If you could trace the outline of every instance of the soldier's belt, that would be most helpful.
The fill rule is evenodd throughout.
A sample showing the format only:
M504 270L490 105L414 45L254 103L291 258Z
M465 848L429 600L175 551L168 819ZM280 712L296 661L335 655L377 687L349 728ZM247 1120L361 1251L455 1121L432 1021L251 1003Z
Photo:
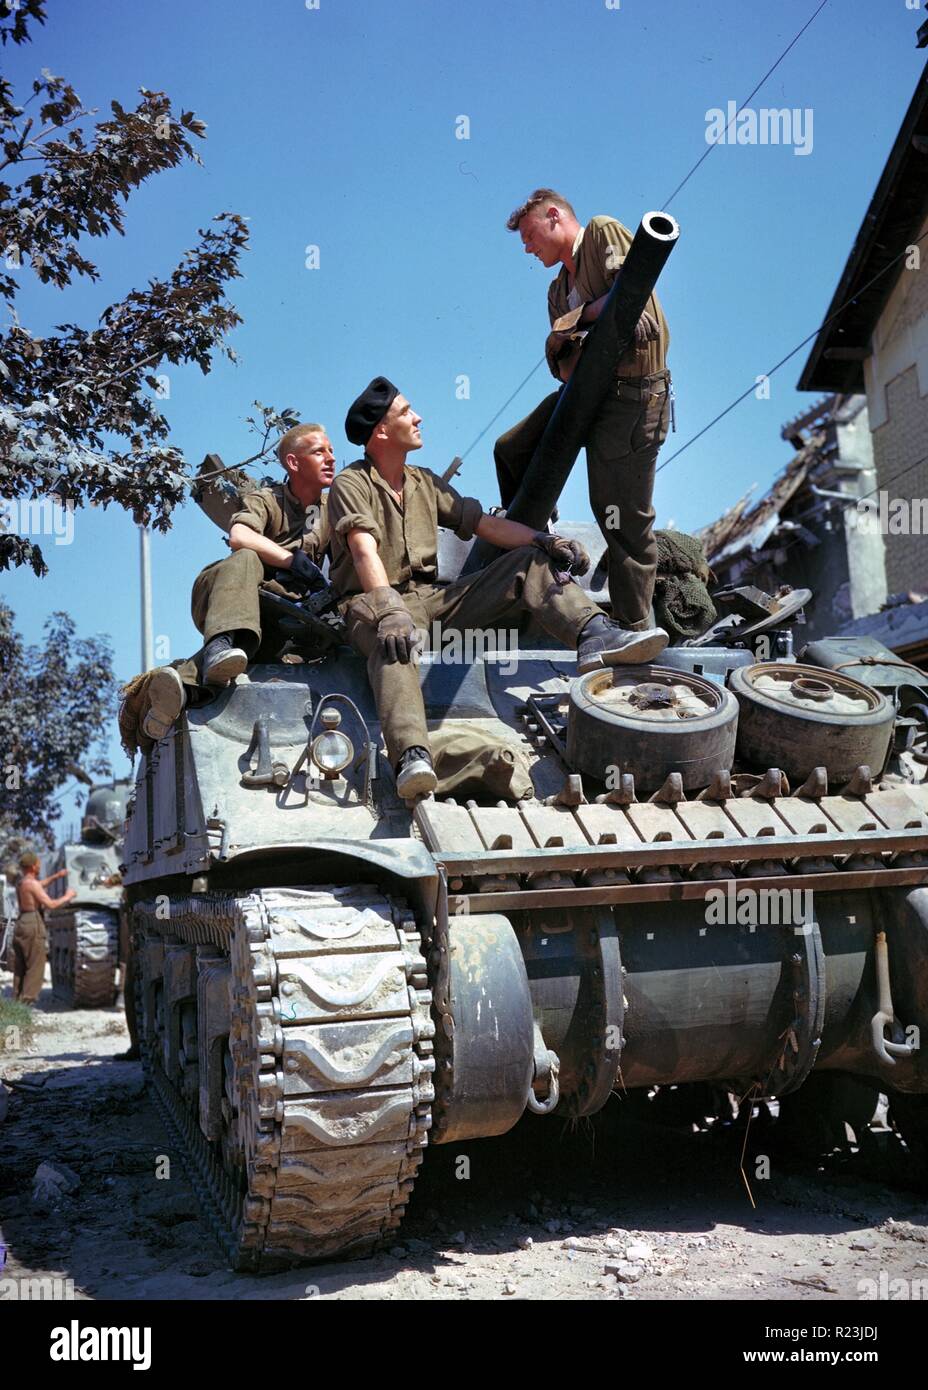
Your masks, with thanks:
M669 370L665 369L647 376L632 378L618 377L616 382L618 399L640 400L647 396L652 394L656 395L665 394L669 388L670 380Z

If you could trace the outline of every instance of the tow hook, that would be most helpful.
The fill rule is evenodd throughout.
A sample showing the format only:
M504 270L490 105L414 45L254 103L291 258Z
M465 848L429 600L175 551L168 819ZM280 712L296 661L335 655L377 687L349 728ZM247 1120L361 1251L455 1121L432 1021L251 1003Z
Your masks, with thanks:
M875 940L875 959L877 982L877 998L878 1008L872 1019L871 1025L873 1046L877 1054L887 1065L895 1066L895 1058L912 1056L916 1047L915 1041L900 1043L889 1041L883 1032L887 1028L904 1028L895 1015L891 996L887 939L885 931L878 931Z
M286 764L273 760L270 739L269 719L266 713L258 716L255 722L250 743L245 755L249 765L241 778L241 785L250 788L275 786L280 787L287 783L289 776L289 770ZM257 767L251 771L251 762L257 751Z
M547 1048L536 1020L534 1026L533 1080L528 1092L526 1103L529 1110L540 1115L551 1113L557 1106L559 1099L559 1071L560 1063L558 1055ZM535 1093L535 1086L546 1087L547 1093L542 1100Z

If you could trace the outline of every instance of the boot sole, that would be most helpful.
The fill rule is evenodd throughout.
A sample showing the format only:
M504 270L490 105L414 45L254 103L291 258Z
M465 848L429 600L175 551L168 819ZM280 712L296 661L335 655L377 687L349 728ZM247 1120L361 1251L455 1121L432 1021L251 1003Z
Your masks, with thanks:
M247 665L247 656L243 650L233 648L218 660L213 662L204 673L203 679L205 684L214 685L224 684L245 672Z
M165 737L183 709L186 701L184 688L179 676L173 668L168 667L160 670L152 677L149 687L150 708L143 721L142 728L147 737L159 739Z
M411 800L418 796L434 792L437 788L438 780L434 770L425 766L421 771L411 771L403 776L397 783L397 795L404 800Z
M582 675L594 670L626 664L635 665L649 663L665 649L669 642L664 636L642 636L641 640L630 642L620 649L608 650L597 654L578 665L578 674Z

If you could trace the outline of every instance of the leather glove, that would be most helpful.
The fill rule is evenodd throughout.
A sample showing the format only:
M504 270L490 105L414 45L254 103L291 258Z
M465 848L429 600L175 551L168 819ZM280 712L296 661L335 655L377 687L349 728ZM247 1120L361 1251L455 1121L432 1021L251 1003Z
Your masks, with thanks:
M324 587L326 582L321 570L310 558L305 551L299 549L294 552L289 569L281 572L285 577L284 582L288 580L301 584L311 593Z
M657 322L648 311L644 309L636 325L635 332L635 345L640 348L659 337L659 328Z
M357 597L351 605L351 615L375 627L379 644L385 661L390 664L398 661L402 664L408 664L416 655L421 644L413 618L403 602L401 595L392 587L383 586Z
M538 532L534 538L534 544L548 555L559 571L568 571L577 577L584 574L590 569L590 557L584 547L577 541L546 532Z
M547 363L552 375L561 382L568 379L579 357L581 347L586 335L580 332L574 333L552 330L546 339L545 354ZM566 370L567 376L563 375Z

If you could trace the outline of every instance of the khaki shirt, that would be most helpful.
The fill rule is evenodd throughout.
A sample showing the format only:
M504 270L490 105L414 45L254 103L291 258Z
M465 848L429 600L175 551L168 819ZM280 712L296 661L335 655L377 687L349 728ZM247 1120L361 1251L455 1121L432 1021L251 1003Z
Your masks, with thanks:
M453 530L462 540L470 540L484 512L478 500L462 497L454 488L427 469L405 464L402 505L398 501L367 455L337 474L329 492L328 518L331 531L331 580L342 598L363 592L347 542L348 531L358 528L374 536L390 585L400 590L409 585L436 583L438 572L438 526Z
M603 215L592 218L583 230L578 250L574 254L576 272L572 286L567 268L563 267L549 286L548 307L551 324L577 306L596 300L608 291L624 261L633 240L632 232L615 219ZM646 376L665 369L670 337L668 326L656 294L652 293L646 307L659 326L659 337L639 349L632 345L617 363L617 375L624 377Z
M319 565L330 542L330 534L327 513L327 498L323 497L317 505L303 506L286 482L246 494L242 499L242 509L232 516L230 526L241 524L267 537L288 551L302 550ZM273 570L275 566L264 566Z

